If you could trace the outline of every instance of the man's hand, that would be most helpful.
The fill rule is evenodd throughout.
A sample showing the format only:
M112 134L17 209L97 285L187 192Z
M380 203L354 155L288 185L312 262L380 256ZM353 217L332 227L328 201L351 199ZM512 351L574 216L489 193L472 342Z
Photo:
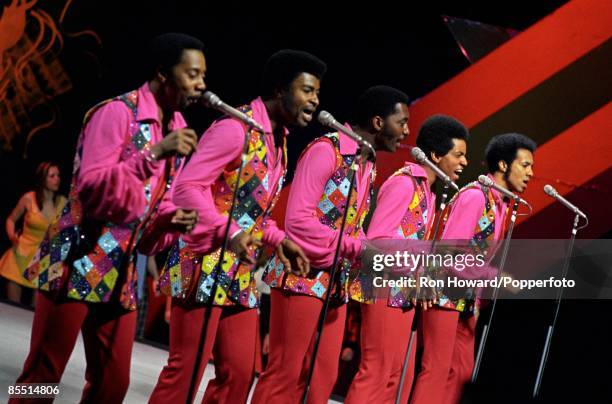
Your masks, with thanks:
M255 248L259 247L262 245L260 240L258 240L249 234L243 231L242 231L230 240L229 246L230 250L234 252L238 256L239 260L243 262L251 265L255 265L255 260L251 255L251 251Z
M416 292L416 301L413 300L413 304L417 303L416 304L421 307L422 310L425 311L430 308L437 304L437 293L434 287L420 288L420 278L425 275L417 274L416 279L416 285L417 283Z
M191 129L186 128L174 131L164 136L163 140L159 142L151 147L151 152L157 160L165 159L174 155L186 156L190 154L195 150L197 143L197 134Z
M359 258L361 262L361 265L364 271L368 271L373 268L373 264L374 258L377 255L383 254L383 251L369 244L364 244Z
M177 231L183 233L187 233L191 232L196 225L198 221L198 214L196 210L179 208L175 212L171 220L172 227Z
M297 275L302 276L306 276L310 271L310 264L308 259L302 249L294 242L286 238L276 249L277 255L280 260L283 264L286 272L292 272Z

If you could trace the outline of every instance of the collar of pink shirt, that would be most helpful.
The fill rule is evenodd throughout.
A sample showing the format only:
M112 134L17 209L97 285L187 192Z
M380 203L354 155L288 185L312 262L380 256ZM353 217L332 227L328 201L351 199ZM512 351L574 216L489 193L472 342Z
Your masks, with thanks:
M503 195L495 189L493 188L491 188L491 190L493 194L494 199L496 203L497 204L501 206L503 203L507 203L507 201L505 200ZM488 174L487 177L489 177L494 183L495 181L495 179L493 175L492 174Z
M431 185L429 181L427 173L424 168L424 167L419 164L411 162L405 162L405 166L410 168L412 176L422 178L424 181L424 188L426 195L427 206L429 211L433 211L434 213L429 215L428 223L432 222L435 215L435 207L436 194L432 190Z
M420 177L425 179L428 189L430 185L428 181L428 177L426 172L422 166L418 164L410 162L405 162L405 167L410 167L411 172L414 177Z
M358 144L353 139L342 133L339 133L339 149L341 155L351 155L356 153L358 149ZM349 123L345 123L344 126L350 130L353 130Z
M136 119L138 122L147 121L154 121L161 127L159 120L158 104L153 94L150 89L148 81L138 89L138 106L136 115ZM169 125L172 130L188 127L180 111L175 111Z

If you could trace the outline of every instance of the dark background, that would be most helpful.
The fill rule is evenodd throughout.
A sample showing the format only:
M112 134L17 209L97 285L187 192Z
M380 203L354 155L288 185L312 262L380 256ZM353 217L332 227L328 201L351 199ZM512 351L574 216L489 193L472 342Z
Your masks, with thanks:
M278 6L234 2L158 1L76 1L70 5L61 29L67 34L91 29L101 40L101 46L90 36L71 37L65 34L60 58L73 84L73 90L54 99L52 104L37 108L32 114L42 122L49 117L51 108L57 107L59 114L55 125L37 134L28 145L27 159L23 159L25 134L14 140L12 153L0 149L2 172L11 174L1 180L3 188L10 191L0 203L0 213L8 213L19 196L28 189L34 169L40 160L51 159L60 163L63 175L63 190L67 190L76 139L84 113L97 102L138 87L146 80L146 50L149 40L158 34L173 31L186 32L204 41L208 68L207 86L231 105L246 103L258 95L261 72L265 59L281 48L302 49L313 53L328 63L328 71L322 83L321 109L330 110L339 121L348 118L353 100L371 85L386 84L404 90L413 100L423 96L467 67L469 63L461 53L453 37L440 16L446 14L522 31L566 2L558 0L520 4L512 2L485 6L467 3L422 9L423 5L412 2L377 2L359 7L349 2L340 7L346 12L330 12L331 2L286 3ZM200 134L217 115L204 109L195 108L186 114L189 124ZM295 131L290 138L290 153L295 157L301 147L321 132L317 125L307 130ZM57 20L61 12L64 2L40 2L39 6ZM6 6L12 0L0 0L0 5Z
M424 8L419 2L373 2L360 6L353 2L340 5L342 12L329 12L333 2L287 2L277 7L257 3L169 2L88 1L78 0L71 5L62 27L67 33L91 29L102 39L101 47L90 37L66 37L60 57L74 88L52 101L61 113L54 127L36 135L29 146L27 159L23 158L25 135L15 139L12 151L0 151L1 188L0 217L6 217L22 193L30 189L33 170L41 160L50 159L59 162L63 176L63 192L67 193L75 142L84 112L97 102L138 87L145 81L146 45L151 38L163 32L178 31L189 33L203 40L208 67L207 86L230 104L239 105L257 96L261 69L268 56L282 48L302 49L313 53L328 63L328 72L322 84L321 108L331 111L340 120L348 117L352 101L370 85L387 84L402 89L414 99L420 98L467 67L469 63L461 53L453 37L442 21L441 14L450 15L523 31L566 1L498 2L482 5L471 2L456 2ZM608 368L612 355L608 326L611 306L609 302L571 301L563 305L542 392L548 402L612 403ZM528 403L548 323L552 315L552 302L507 301L500 303L482 368L479 391L490 393L479 402ZM316 127L294 131L290 138L290 158L295 163L298 151L322 130ZM186 115L191 126L201 133L216 115L207 110L190 110ZM41 2L38 6L57 19L63 5L56 2ZM50 105L32 112L42 120L49 114ZM6 235L1 231L0 248L8 247ZM3 7L11 1L1 0Z

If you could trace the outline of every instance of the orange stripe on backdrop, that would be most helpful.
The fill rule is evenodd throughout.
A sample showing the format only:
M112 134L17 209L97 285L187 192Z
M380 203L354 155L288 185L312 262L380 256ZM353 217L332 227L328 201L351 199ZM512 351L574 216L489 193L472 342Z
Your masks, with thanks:
M612 167L612 102L608 104L553 138L538 148L535 154L535 175L523 197L532 204L535 214L556 202L542 191L544 185L549 184L556 188L561 195L567 195L580 186L589 182ZM587 215L597 209L603 209L602 199L594 199L589 201L588 206L580 206ZM528 220L528 217L522 217L518 223Z
M571 1L477 62L412 105L411 109L410 128L411 133L406 143L414 146L418 129L425 119L434 113L444 113L455 117L471 128L579 58L611 37L612 17L612 2L605 0L576 0ZM393 154L381 153L379 160L385 163L379 165L379 183L401 166L407 157L406 150Z
M602 0L573 0L480 60L412 105L410 111L410 135L404 143L414 145L418 129L424 120L429 116L436 113L444 113L455 117L463 122L469 127L473 127L488 117L610 38L612 22L612 1ZM376 182L378 186L410 157L407 149L400 149L396 154L380 153L378 157L378 174ZM288 192L286 187L277 204L273 215L281 227L283 226Z
M450 114L460 117L467 126L472 127L504 106L590 51L610 38L612 22L612 2L605 0L577 0L570 2L500 47L446 83L436 89L414 105L414 124L421 120L421 111L428 115L432 106L441 107Z
M559 178L567 182L579 184L587 181L612 166L612 107L612 103L609 103L539 147L536 153L537 160L536 165L536 177ZM562 189L560 185L558 189L561 192L569 192L569 189Z

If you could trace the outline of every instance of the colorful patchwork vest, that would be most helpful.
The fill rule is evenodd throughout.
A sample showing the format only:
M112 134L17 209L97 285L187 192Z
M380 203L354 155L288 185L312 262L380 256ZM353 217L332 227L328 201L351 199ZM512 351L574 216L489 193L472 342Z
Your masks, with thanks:
M340 143L338 133L331 133L315 140L307 147L303 153L307 152L313 144L323 141L331 143L334 149L336 157L335 171L329 179L326 184L315 213L320 222L333 230L337 230L341 227L344 213L347 205L347 200L350 183L349 172L352 165L358 163L353 154L344 156L340 152ZM312 269L313 277L303 277L291 273L286 273L282 262L274 255L267 264L264 271L263 280L271 287L283 288L294 293L323 298L329 286L329 269ZM373 183L376 176L374 167L370 174L366 198L362 204L358 207L358 194L356 185L353 186L345 228L345 236L358 238L366 215L368 211L373 192ZM340 261L331 297L336 301L347 302L349 297L349 280L353 263L343 258Z
M239 262L236 255L231 250L226 250L222 264L219 269L221 246L208 255L193 253L180 238L171 249L159 281L161 291L170 296L180 298L189 298L193 292L194 280L198 278L195 300L200 303L207 303L213 295L212 304L222 306L239 305L252 308L259 306L259 296L255 283L255 265L248 265ZM261 240L265 223L277 200L283 185L287 164L286 139L283 138L281 165L283 171L277 184L269 184L268 155L264 135L256 130L251 130L247 156L240 180L236 206L232 215L234 220L242 230ZM238 168L228 171L224 171L213 187L213 197L217 209L227 216L231 207L233 192L237 182ZM249 106L245 106L240 109L249 116L253 115ZM253 259L258 256L259 251L253 251Z
M34 284L39 290L56 291L62 288L68 277L68 296L74 299L93 303L110 301L112 296L118 292L115 288L121 282L119 301L125 309L136 310L136 272L134 268L134 249L140 238L146 223L152 223L163 194L169 188L175 171L180 163L180 159L172 159L174 163L166 163L165 178L158 182L157 189L152 192L149 180L145 181L143 189L147 200L147 206L142 217L128 224L103 223L84 218L82 205L78 197L77 185L82 157L83 129L77 141L77 151L75 155L69 199L57 220L51 224L38 250L29 266L24 273L24 277ZM83 125L84 129L94 112L111 101L121 101L129 108L135 118L130 126L130 141L126 143L121 155L123 160L150 147L151 133L150 124L145 122L137 123L135 119L138 106L138 91L133 91L115 98L107 100L97 105L87 112Z
M460 194L470 189L480 189L484 193L485 201L485 205L482 214L475 227L473 237L469 240L468 245L472 250L474 254L479 254L490 255L490 248L494 240L496 221L498 215L497 208L492 190L490 188L483 186L478 182L473 182L463 187L451 200L442 214L442 228L439 233L443 234L443 229L446 224L453 204ZM475 302L476 298L474 289L468 289L464 297L454 298L447 296L442 292L438 290L438 306L444 308L453 309L461 312L468 311L477 310Z
M404 175L412 178L414 185L414 191L412 199L396 231L397 238L408 240L422 240L429 239L432 220L436 212L428 212L427 195L427 182L424 178L413 176L410 164L405 166L392 175L393 176ZM412 292L409 288L391 287L388 300L388 306L395 307L408 308L412 306L410 299L410 293Z

